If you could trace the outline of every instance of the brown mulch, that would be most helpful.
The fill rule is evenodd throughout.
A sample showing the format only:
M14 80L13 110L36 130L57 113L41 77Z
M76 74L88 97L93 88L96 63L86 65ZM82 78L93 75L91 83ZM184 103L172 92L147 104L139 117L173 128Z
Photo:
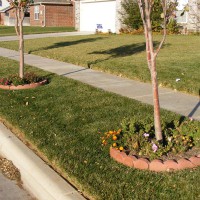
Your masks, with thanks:
M0 172L6 177L11 180L14 180L18 182L19 183L21 183L21 176L19 170L13 165L12 161L10 161L4 158L0 157Z

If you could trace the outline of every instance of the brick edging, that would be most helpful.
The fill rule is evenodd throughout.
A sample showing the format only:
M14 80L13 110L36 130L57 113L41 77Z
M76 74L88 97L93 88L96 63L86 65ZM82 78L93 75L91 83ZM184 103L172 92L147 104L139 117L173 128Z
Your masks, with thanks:
M14 90L29 89L35 88L42 85L43 85L47 83L47 80L44 80L37 83L34 83L22 85L15 86L13 85L0 85L0 88L6 90Z
M148 159L144 158L137 158L136 156L132 156L128 155L125 153L115 149L111 147L110 150L110 155L114 160L127 166L143 170L148 170L158 172L168 171L181 170L190 168L194 168L200 166L200 154L196 156L193 156L188 159L184 158L182 158L178 160L173 160L173 159L165 161L158 159L157 159L150 161Z

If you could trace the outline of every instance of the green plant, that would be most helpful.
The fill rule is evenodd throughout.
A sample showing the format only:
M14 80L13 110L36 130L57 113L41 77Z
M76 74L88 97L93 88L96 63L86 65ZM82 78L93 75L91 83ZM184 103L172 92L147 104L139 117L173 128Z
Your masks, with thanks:
M40 81L44 79L44 78L39 76L32 72L27 72L26 74L25 72L24 78L26 81L26 83L35 83Z
M1 78L0 80L0 84L5 85L16 85L14 86L28 84L32 83L36 83L41 81L45 79L44 77L39 76L32 72L28 72L26 73L25 73L23 78L20 78L18 74L16 74L8 76L8 78Z
M121 2L122 10L123 11L119 12L121 16L121 19L122 23L126 25L129 29L138 30L141 26L142 28L142 21L140 15L139 9L136 0L125 0Z
M104 146L108 144L114 148L119 150L124 151L129 154L137 155L143 157L148 157L150 160L164 156L170 155L174 155L188 151L190 149L199 143L200 137L199 139L199 132L198 123L194 121L185 120L181 123L175 120L169 123L162 123L162 129L164 141L162 144L156 141L153 122L150 119L140 120L134 118L130 120L124 119L121 124L121 128L117 131L114 130L106 132L103 134L101 134L101 141ZM196 134L198 137L195 137Z
M126 1L122 1L121 5L122 7L122 11L119 12L121 16L121 20L124 25L126 25L129 31L127 32L132 32L133 30L137 30L143 28L142 20L140 14L139 7L138 9L138 4L136 0L124 0ZM161 24L162 18L161 20L162 7L159 2L160 1L156 1L154 2L153 11L154 11L151 16L152 22L152 30L156 32L158 32L162 29Z
M176 20L172 18L171 18L168 23L167 26L168 35L169 34L176 34L180 33L179 28L179 27Z

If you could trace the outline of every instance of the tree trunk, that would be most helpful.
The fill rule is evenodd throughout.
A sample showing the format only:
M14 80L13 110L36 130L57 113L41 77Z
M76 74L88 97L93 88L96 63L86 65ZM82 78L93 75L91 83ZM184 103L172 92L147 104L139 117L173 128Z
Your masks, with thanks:
M19 18L19 46L20 60L19 75L20 78L23 78L24 76L24 45L23 30L23 14L24 16L23 10L20 9Z
M158 87L157 78L156 65L156 61L155 57L153 57L151 63L151 73L152 87L153 95L154 111L154 119L155 133L157 141L161 141L163 140L162 133L161 125L160 114L160 109L159 98Z

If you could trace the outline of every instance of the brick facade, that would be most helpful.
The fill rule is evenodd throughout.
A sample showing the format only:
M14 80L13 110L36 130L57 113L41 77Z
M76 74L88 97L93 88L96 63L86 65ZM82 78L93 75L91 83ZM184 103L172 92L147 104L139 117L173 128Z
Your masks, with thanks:
M60 5L50 4L41 4L43 5L38 5L39 7L39 19L37 20L34 19L34 5L30 7L30 25L33 26L45 26L49 27L63 26L68 26L73 27L75 26L74 13L74 5L72 4L67 4L69 5L64 4Z
M0 25L4 25L4 13L0 13Z
M6 11L0 12L0 24L2 25L11 26L15 26L16 21L15 10L14 8L7 8L9 9L4 10ZM29 26L30 25L29 21L29 17L26 16L23 21L23 25L25 26Z

